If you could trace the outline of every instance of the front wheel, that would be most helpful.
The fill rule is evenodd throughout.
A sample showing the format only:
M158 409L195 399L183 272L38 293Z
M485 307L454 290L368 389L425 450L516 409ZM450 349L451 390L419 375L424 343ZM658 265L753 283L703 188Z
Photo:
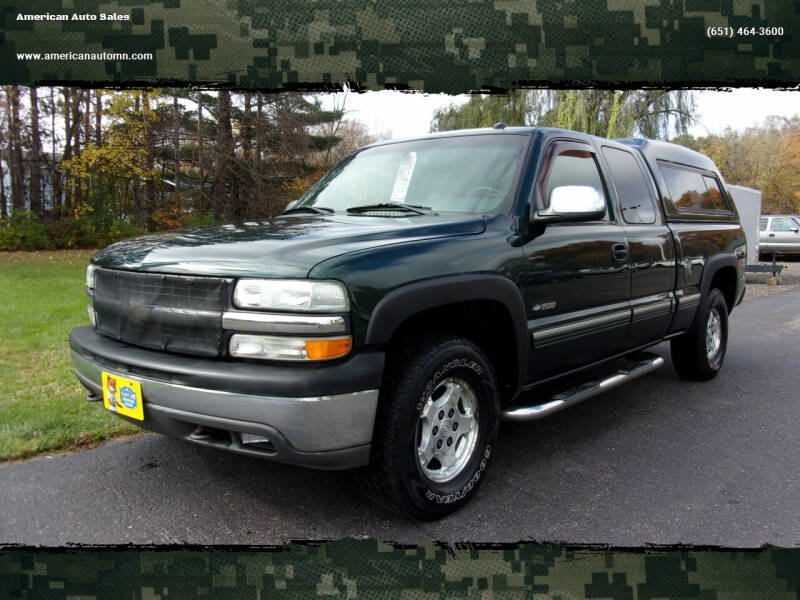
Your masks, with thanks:
M474 495L484 477L494 451L498 427L498 396L495 376L488 360L477 346L462 338L441 334L430 334L404 346L392 359L376 422L371 465L363 480L367 492L380 500L391 509L407 517L429 520L440 518L460 508Z
M727 305L721 290L713 288L700 306L693 325L690 331L670 341L672 361L676 371L682 378L699 381L705 381L714 378L720 370L725 356L728 337L728 316Z

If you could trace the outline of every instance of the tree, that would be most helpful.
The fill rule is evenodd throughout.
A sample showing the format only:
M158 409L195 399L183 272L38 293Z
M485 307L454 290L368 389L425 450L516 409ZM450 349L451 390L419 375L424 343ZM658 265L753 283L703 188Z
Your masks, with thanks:
M263 142L264 134L262 127L264 120L264 95L259 91L256 100L256 110L255 153L253 163L253 175L255 183L255 203L261 206L264 202L264 159L263 154L264 146ZM267 209L269 218L272 218L272 203L270 202Z
M503 122L510 126L531 125L536 123L541 116L546 98L545 94L538 92L526 92L518 90L508 94L500 95L474 95L465 103L460 106L453 104L435 112L431 126L431 131L436 132L456 129L490 127L499 122Z
M339 94L334 94L333 100L333 104L328 121L326 131L326 135L329 140L336 140L341 126L347 111L345 110L347 98L350 89L346 86L340 98ZM325 154L325 159L324 166L331 166L331 153L336 144L328 144Z
M668 139L673 135L686 134L697 119L697 115L693 94L685 90L666 91L662 90L638 90L632 94L632 112L638 134L648 138L659 139Z
M54 208L62 204L63 186L62 172L58 168L57 143L56 124L56 117L58 110L58 106L55 94L55 87L50 87L50 101L51 131L51 145L52 155L51 159L52 187L52 200L51 204Z
M778 141L776 145L780 159L773 171L770 178L763 187L762 210L777 213L783 213L800 214L800 128L796 128L786 132Z
M101 145L102 141L102 91L98 89L95 92L95 143L97 146Z
M503 95L475 95L466 103L459 106L452 105L436 112L431 123L431 131L442 131L462 128L489 127L500 121L510 125L547 126L565 128L608 137L627 137L636 134L654 138L666 139L675 133L685 133L696 117L693 96L688 91L640 90L590 90L515 90Z
M85 197L93 203L73 206L76 213L92 212L101 225L108 226L116 220L126 220L141 224L147 222L147 216L143 213L139 185L142 178L152 179L154 174L148 170L146 143L147 135L147 119L153 117L142 111L138 112L133 108L141 105L141 91L114 93L108 105L109 126L102 145L91 144L85 147L81 154L62 160L61 168L73 182L80 181L93 186L94 192Z
M223 206L227 207L223 200L229 197L228 185L230 181L230 169L233 157L234 146L231 121L231 111L230 92L221 89L217 96L217 106L216 115L217 127L215 151L215 174L213 204L213 212L215 219L219 220L223 213Z
M343 119L336 132L340 140L336 145L332 147L319 157L310 158L311 163L323 170L327 170L329 166L338 163L350 154L362 147L391 137L391 131L386 130L375 133L371 133L365 124L356 120Z
M0 152L0 217L4 220L8 218L7 199L5 181L5 174L3 166L4 160L8 160ZM5 136L4 132L6 119L7 115L4 114L1 122L0 120L0 150L5 149Z
M86 91L70 87L50 88L49 92L11 86L0 91L0 181L7 174L8 185L0 185L0 217L7 219L11 208L24 211L30 198L30 213L42 215L40 226L60 237L53 245L60 247L103 243L142 231L230 220L251 220L274 216L292 196L301 193L320 176L326 165L374 139L359 124L345 120L344 103L337 101L331 110L323 110L319 97L306 94L269 94L165 89L120 91L102 90Z
M9 168L11 183L11 197L13 210L22 212L25 208L24 180L25 180L23 157L20 115L19 92L17 86L9 85L6 88L6 109L8 117L8 150Z
M712 158L727 182L762 190L762 211L766 213L797 212L800 208L796 194L800 185L800 160L798 156L798 143L800 139L800 117L796 116L790 119L779 117L769 117L762 123L738 132L729 128L720 133L697 138L686 135L677 137L673 141L686 145Z
M241 152L235 164L238 195L236 217L241 219L252 212L257 203L256 190L257 166L255 162L253 151L253 113L252 109L253 99L252 93L246 92L242 95L243 106L241 110L237 109L237 116L234 118L238 125Z
M83 99L84 92L78 89L73 96L72 109L72 114L71 118L74 129L73 146L72 152L77 155L81 155L81 134L82 120L81 106ZM76 181L71 181L72 203L72 207L76 206L82 201L82 191L80 182Z
M154 170L155 164L155 139L153 127L155 119L155 115L150 106L150 93L145 92L141 94L143 106L141 117L144 130L144 140L145 168L147 175L145 181L144 214L140 217L147 225L150 230L155 229L155 224L152 220L154 214L156 210L155 199L155 174Z
M174 164L174 182L176 194L180 192L181 178L181 134L180 107L178 93L173 93L173 142Z
M198 208L201 212L205 212L207 205L205 199L206 174L204 156L204 146L203 142L204 138L203 129L203 94L201 90L198 90L197 95L197 162L199 167Z
M84 123L84 144L87 145L91 142L91 135L92 131L91 122L91 90L85 90L85 94Z
M7 205L7 200L5 188L5 176L3 166L3 162L4 161L0 160L0 217L4 220L8 218ZM0 137L0 142L3 142L2 137Z
M31 124L30 147L31 151L30 156L30 211L36 214L43 213L42 196L41 157L41 143L39 127L39 105L37 91L35 87L30 87L30 118Z
M65 137L63 154L62 155L62 163L68 161L75 154L80 154L79 128L80 124L80 92L74 92L72 88L62 87L63 105L63 113ZM66 191L63 204L67 208L73 206L79 200L78 186L72 181L67 180L65 185Z

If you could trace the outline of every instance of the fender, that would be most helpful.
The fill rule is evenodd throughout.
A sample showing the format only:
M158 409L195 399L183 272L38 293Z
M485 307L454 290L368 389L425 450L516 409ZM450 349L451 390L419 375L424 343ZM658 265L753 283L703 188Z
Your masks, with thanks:
M733 254L725 253L709 257L703 269L700 286L700 290L703 298L707 297L710 290L710 286L714 276L721 268L730 266L736 270L738 280L739 272L737 266L737 257ZM735 303L739 285L737 280L737 287L734 293L734 303Z
M388 343L395 331L406 319L426 310L462 302L485 300L500 302L508 311L513 325L517 357L517 377L515 392L519 390L526 375L528 356L528 333L525 305L519 288L509 279L500 275L476 274L454 276L428 280L411 284L395 289L378 302L370 317L366 335L365 343L378 345Z

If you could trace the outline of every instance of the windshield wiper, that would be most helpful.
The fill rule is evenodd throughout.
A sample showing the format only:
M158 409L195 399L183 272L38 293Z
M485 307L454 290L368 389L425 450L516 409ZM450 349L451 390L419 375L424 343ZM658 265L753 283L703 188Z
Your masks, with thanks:
M386 203L380 203L356 206L352 207L346 209L348 213L357 213L387 210L387 211L398 210L421 215L431 214L431 208L423 206L392 202L388 202Z
M284 210L281 214L283 215L302 212L308 212L316 214L322 214L326 215L335 213L334 209L328 207L316 206L303 206L291 208Z

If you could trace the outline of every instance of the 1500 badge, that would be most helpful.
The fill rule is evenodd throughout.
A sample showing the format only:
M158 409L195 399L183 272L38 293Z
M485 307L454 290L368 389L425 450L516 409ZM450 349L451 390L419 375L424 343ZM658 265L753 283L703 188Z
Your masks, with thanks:
M551 310L556 308L557 302L555 301L546 302L535 304L530 309L535 312L536 311Z

